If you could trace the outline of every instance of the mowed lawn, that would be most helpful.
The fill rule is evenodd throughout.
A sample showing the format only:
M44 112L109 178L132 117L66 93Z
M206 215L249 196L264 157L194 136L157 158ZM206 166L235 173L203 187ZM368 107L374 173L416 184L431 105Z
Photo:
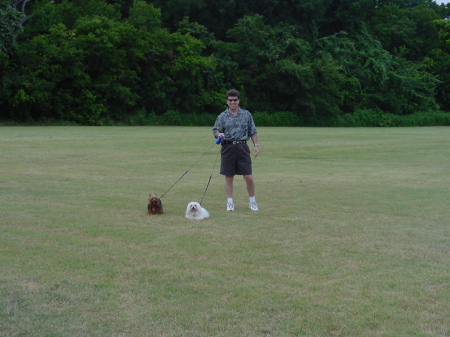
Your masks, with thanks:
M219 173L220 157L209 127L0 127L0 336L193 336L450 336L450 129L446 127L406 128L259 128L260 155L253 160L259 212L249 211L244 181L240 176L235 179L235 212L227 212L222 177ZM202 200L211 217L201 221L188 220L183 217L187 203ZM171 188L163 198L165 215L150 216L145 212L149 192L161 195Z

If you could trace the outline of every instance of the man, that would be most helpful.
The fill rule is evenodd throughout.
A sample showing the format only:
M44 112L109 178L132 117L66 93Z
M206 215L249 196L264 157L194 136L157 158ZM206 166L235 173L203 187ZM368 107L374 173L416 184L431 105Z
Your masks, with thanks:
M234 211L233 192L233 183L235 175L243 175L250 200L249 207L252 211L258 211L258 208L255 197L255 184L252 173L252 164L249 147L247 142L250 138L254 146L253 151L256 157L259 153L259 147L257 141L257 130L250 112L239 107L239 91L232 89L227 92L227 101L228 109L221 113L217 118L212 131L216 139L220 136L222 140L221 157L221 166L220 173L225 176L225 189L227 200L227 211Z

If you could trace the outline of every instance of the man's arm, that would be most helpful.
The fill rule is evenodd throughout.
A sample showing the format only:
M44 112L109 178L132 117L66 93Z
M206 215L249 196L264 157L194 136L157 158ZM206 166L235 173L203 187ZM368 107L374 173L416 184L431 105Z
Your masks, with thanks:
M255 157L257 157L259 153L259 147L257 137L257 133L256 133L252 135L251 134L251 139L253 143L254 147L253 152L254 150Z

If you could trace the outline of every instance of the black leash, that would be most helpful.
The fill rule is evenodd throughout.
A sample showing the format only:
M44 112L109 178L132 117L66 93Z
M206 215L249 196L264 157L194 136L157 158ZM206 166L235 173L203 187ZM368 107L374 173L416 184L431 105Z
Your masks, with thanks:
M208 153L215 144L214 144L196 161L187 171L183 173L177 181L164 192L160 198L161 199L163 198L165 194L169 192L192 168L193 167ZM216 159L217 161L217 158ZM205 192L206 194L206 191Z
M220 152L220 148L219 151L217 155L216 154L216 158L212 169L211 172L209 179L209 180L205 189L203 196L201 200L200 205L202 205L203 200L205 196L211 180L212 179L212 175L217 161L217 159L221 151Z

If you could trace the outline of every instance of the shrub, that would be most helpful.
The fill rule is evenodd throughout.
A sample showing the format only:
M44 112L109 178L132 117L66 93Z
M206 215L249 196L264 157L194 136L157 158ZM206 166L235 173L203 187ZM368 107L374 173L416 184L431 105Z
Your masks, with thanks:
M252 114L255 124L259 126L274 126L273 121L273 119L269 113L265 112L257 112Z
M131 116L127 124L134 126L136 126L157 125L157 117L155 113L153 112L149 114L147 113L145 109L141 109L143 110L139 110L136 114Z
M398 115L370 110L359 110L352 114L346 114L341 116L336 119L329 121L328 126L349 127L407 127L430 126L450 126L450 113L444 112L420 112L408 115Z
M400 127L404 127L409 126L409 127L420 126L450 126L450 113L446 112L419 112L414 114L403 116L389 115L392 121L392 126Z
M161 116L160 120L162 125L173 126L179 126L183 125L182 120L182 116L179 112L178 110L169 110Z
M273 113L263 112L257 112L253 114L253 118L257 126L264 126L291 127L298 126L302 125L301 121L297 114L289 112L277 112Z
M387 127L393 125L390 115L377 111L369 109L365 109L363 110L358 110L351 114L346 114L338 117L335 123L334 122L335 126L344 127Z

